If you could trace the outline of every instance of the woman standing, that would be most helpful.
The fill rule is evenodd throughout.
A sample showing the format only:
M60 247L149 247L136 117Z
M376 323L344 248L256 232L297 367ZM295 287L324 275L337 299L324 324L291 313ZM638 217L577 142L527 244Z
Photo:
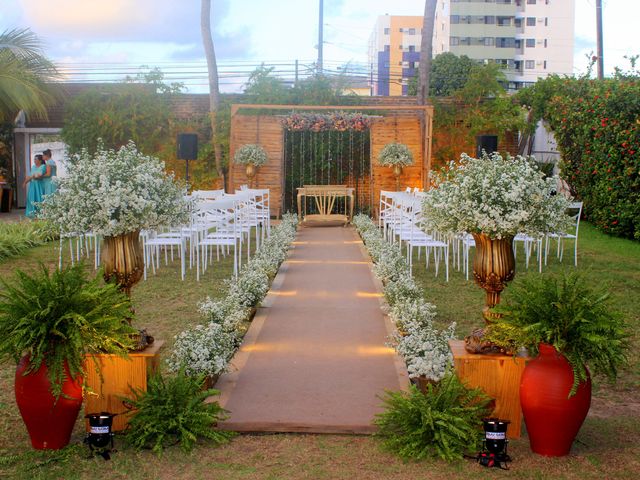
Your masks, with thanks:
M46 169L45 175L42 178L42 185L43 195L48 195L52 193L56 190L56 185L53 177L57 176L57 167L55 162L52 158L52 154L50 149L43 150L42 156Z
M36 155L34 159L34 164L31 169L30 174L24 181L23 185L26 189L28 183L26 207L25 215L31 218L35 217L37 211L37 207L36 203L41 202L43 198L43 192L42 177L46 172L46 168L42 155Z

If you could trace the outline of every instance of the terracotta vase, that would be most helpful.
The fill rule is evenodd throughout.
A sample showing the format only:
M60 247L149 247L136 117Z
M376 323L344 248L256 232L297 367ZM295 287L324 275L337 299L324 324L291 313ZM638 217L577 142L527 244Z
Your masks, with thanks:
M67 378L63 384L62 395L56 400L51 391L51 385L47 376L48 370L44 362L38 371L23 375L29 364L29 356L27 355L20 360L15 374L15 392L16 402L29 434L33 448L38 449L61 449L68 444L77 417L82 404L82 391L81 382L72 380L67 366L65 363L65 372Z
M482 233L473 233L476 246L476 253L473 264L473 271L475 282L486 291L486 298L484 312L485 321L490 324L492 317L488 311L500 302L500 294L508 282L515 277L515 261L512 244L514 239L511 235L500 239L493 239Z
M396 184L396 191L400 191L400 177L402 174L402 170L403 172L402 166L397 164L393 166L393 174L395 178Z
M563 456L569 454L572 444L589 410L591 401L591 380L581 383L575 395L568 397L574 378L572 369L567 359L552 346L547 344L540 344L538 357L527 364L522 375L520 389L520 400L532 452L547 456Z
M126 234L104 238L101 258L104 266L104 275L105 281L115 280L121 290L130 296L132 286L136 284L142 277L144 272L144 262L141 244L139 238L139 231L134 231Z

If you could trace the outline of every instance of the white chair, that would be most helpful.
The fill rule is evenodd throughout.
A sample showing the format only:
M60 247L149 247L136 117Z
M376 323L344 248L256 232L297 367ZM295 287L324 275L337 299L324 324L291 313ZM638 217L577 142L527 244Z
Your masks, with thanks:
M540 274L542 271L542 245L543 237L534 237L523 233L519 233L514 236L513 242L514 260L517 256L517 246L518 242L522 242L525 255L525 265L528 270L531 255L534 245L536 248L536 256L538 263Z
M238 200L233 198L224 197L220 199L212 202L208 202L202 212L203 217L205 221L210 223L211 229L198 240L198 244L196 248L197 260L197 279L200 280L200 269L205 272L209 262L209 248L215 246L218 260L219 256L220 247L226 248L233 247L234 261L234 276L237 276L241 263L241 259L238 250L241 244L243 234L240 226Z
M168 264L168 255L167 251L170 246L171 258L173 261L173 246L179 247L179 251L181 264L181 279L184 280L185 276L186 239L182 232L181 228L178 229L170 230L166 232L159 233L156 231L146 231L143 237L143 244L145 265L144 272L144 279L147 279L148 266L151 265L153 273L156 274L156 268L159 268L160 262L159 258L161 251L161 247L164 247L165 264Z
M419 199L406 196L400 199L399 204L402 218L397 229L398 238L400 243L405 242L407 249L407 260L412 272L413 260L413 251L417 246L419 257L421 248L425 248L425 265L428 269L431 251L433 251L435 270L435 275L438 275L439 267L441 256L444 256L446 272L446 282L449 278L449 242L434 238L434 235L427 234L422 228L422 218L421 203Z
M557 256L562 263L564 248L564 240L568 239L574 241L574 265L577 266L577 260L578 238L580 220L583 206L583 202L574 202L569 205L568 210L573 221L574 228L572 232L561 232L549 233L546 238L545 245L545 264L547 264L548 251L549 245L549 239L553 238L557 239Z

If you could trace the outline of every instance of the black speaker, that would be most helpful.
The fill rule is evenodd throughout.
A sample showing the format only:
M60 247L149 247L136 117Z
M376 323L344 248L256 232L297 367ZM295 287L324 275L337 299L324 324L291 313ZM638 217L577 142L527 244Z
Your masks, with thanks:
M498 137L495 135L480 135L476 137L476 158L481 158L483 149L488 155L498 150Z
M198 153L198 143L197 134L187 133L177 134L177 158L185 160L196 160Z

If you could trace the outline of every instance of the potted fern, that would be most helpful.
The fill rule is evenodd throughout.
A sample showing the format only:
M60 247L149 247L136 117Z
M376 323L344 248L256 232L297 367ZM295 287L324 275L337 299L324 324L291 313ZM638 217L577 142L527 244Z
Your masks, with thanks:
M129 299L112 284L102 284L98 278L88 280L81 264L50 273L44 265L32 275L17 270L14 282L1 281L0 302L0 361L13 360L18 364L15 379L16 401L30 436L33 447L37 449L58 449L67 445L82 401L82 387L85 374L85 353L108 353L125 355L132 342L130 336L134 331L124 320L131 315Z
M611 304L609 293L591 288L580 275L574 273L556 277L550 275L527 278L513 288L505 304L495 307L494 311L501 315L487 330L488 340L515 351L524 346L536 358L527 364L521 380L520 397L532 451L547 456L567 455L590 407L591 395L590 369L611 379L616 379L618 369L626 360L625 351L628 346L624 320Z

